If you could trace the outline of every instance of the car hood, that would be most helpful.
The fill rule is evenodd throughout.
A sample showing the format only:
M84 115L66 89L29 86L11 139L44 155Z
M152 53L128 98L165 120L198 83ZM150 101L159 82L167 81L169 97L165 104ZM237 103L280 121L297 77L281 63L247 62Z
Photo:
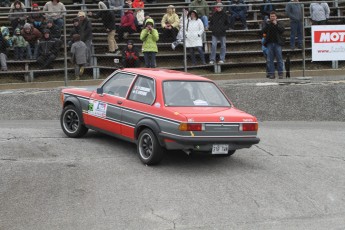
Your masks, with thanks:
M242 111L233 107L230 108L226 107L171 107L167 109L176 114L177 113L186 117L186 120L190 122L257 122L256 117Z

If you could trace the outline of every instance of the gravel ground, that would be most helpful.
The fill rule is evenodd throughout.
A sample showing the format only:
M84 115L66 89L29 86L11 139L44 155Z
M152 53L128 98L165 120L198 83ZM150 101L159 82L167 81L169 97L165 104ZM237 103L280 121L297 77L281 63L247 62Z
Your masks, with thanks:
M310 121L345 121L345 77L338 78L313 78L310 80L301 80L295 79L289 80L269 81L265 79L216 81L230 98L236 107L254 115L261 121L287 121L291 120ZM60 114L61 108L59 94L62 88L50 88L48 89L32 89L6 90L0 91L0 105L1 107L0 120L45 120L58 119Z

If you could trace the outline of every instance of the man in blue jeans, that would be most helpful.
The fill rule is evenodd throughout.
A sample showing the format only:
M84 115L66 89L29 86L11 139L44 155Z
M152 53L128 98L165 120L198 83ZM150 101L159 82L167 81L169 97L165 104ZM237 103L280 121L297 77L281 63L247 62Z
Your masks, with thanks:
M290 47L292 50L295 49L295 39L297 33L298 43L298 48L301 49L302 47L302 40L303 40L302 36L303 22L302 7L301 2L300 4L298 0L291 0L286 6L285 10L287 15L290 19L291 34L290 37Z
M262 30L262 34L266 34L266 42L264 45L267 47L268 51L267 55L268 63L268 76L271 80L275 78L275 70L274 61L276 58L277 62L278 75L280 79L283 78L283 70L284 66L282 54L282 47L284 44L285 38L284 40L283 34L285 29L283 25L279 22L277 21L277 17L276 12L272 11L270 14L270 20L267 24Z
M223 64L225 60L226 48L226 31L229 27L229 21L228 16L223 10L223 4L218 2L215 6L215 11L211 17L210 19L209 28L212 32L212 45L210 59L210 64L214 64L216 60L216 56L217 42L220 41L221 45L220 54L220 58L218 64Z

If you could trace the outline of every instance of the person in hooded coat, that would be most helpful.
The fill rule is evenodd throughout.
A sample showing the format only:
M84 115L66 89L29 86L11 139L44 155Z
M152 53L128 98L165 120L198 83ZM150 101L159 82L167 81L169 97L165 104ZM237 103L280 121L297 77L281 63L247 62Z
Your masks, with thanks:
M27 20L26 10L23 6L21 2L18 0L16 0L14 3L14 8L10 8L9 15L8 17L11 23L11 28L12 26L13 32L18 27L21 29L25 23L26 18Z
M202 44L202 35L204 32L204 26L202 22L198 17L197 11L193 10L191 11L190 11L188 15L188 19L186 23L185 32L186 40L185 44L190 54L192 65L196 65L196 61L194 52L196 48L197 49L199 53L202 64L206 64Z
M124 37L123 36L125 32L128 32L130 34L136 32L135 18L132 10L130 10L128 5L126 5L122 8L124 8L124 14L121 18L121 23L118 32L118 39L120 42L123 41Z
M144 57L145 63L145 67L150 68L155 68L156 66L156 54L158 51L157 42L159 39L159 35L158 31L154 28L154 20L150 18L146 20L145 24L145 28L143 28L140 34L140 40L143 41L142 50Z
M107 10L108 8L106 4L104 2L100 1L98 4L98 8L102 11L97 12L99 13L94 14L91 12L88 13L89 16L92 16L96 18L101 18L103 24L107 33L108 51L111 54L116 54L118 50L118 46L116 41L115 38L115 29L116 31L115 22L115 12L112 10Z
M137 48L135 47L133 41L128 39L126 47L125 46L122 52L122 64L124 68L135 68L140 66L139 52Z

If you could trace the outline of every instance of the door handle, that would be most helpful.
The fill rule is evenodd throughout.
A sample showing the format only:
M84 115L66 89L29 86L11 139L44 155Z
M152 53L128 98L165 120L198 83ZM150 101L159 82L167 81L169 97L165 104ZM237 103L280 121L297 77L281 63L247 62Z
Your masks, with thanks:
M117 104L121 105L123 102L121 101L117 101Z

